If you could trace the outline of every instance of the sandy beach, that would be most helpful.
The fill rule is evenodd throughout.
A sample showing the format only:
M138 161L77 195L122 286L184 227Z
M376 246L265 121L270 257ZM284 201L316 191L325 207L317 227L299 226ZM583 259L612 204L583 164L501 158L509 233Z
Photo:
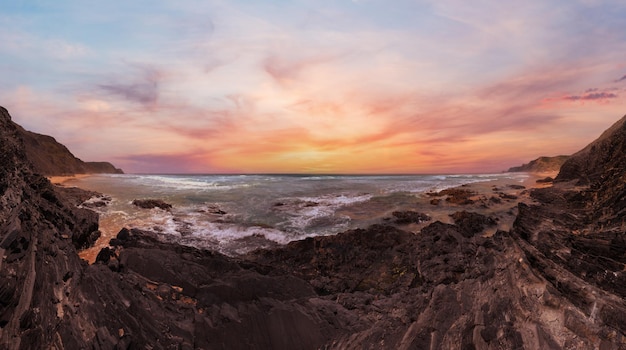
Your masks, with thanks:
M62 176L48 176L47 178L52 184L61 186L65 186L72 185L72 182L77 180L91 176L91 174L74 174L76 175Z

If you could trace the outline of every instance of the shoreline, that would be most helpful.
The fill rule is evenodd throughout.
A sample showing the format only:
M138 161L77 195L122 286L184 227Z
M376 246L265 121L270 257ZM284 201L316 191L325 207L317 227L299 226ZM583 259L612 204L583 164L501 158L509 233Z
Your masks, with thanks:
M491 217L496 221L497 225L485 229L485 236L490 236L499 231L508 231L512 225L517 214L517 207L520 202L528 203L530 198L528 193L530 189L551 186L551 183L545 184L535 182L539 179L543 179L547 176L553 177L558 173L552 172L549 173L524 173L528 175L523 181L519 179L509 179L489 180L456 186L449 189L466 190L473 192L469 198L473 203L469 204L455 204L446 201L447 196L440 196L437 206L431 203L436 197L426 192L415 194L414 199L407 203L398 204L383 210L374 202L370 201L355 203L337 209L337 213L348 216L353 220L373 219L374 223L368 224L387 224L417 235L422 229L437 221L448 224L453 224L452 215L457 212L468 211ZM109 240L115 237L120 228L129 227L125 225L109 232L104 232L100 222L102 235L92 246L79 251L79 256L91 264L95 262L97 256L101 249L109 246ZM393 222L393 213L397 211L418 212L428 215L431 219L420 223L398 224ZM50 181L59 186L64 187L73 182L92 175L89 174L81 174L74 176L50 177Z
M462 196L464 191L469 191L463 203L454 199L454 195L443 194L438 196L433 192L427 192L416 195L414 203L406 204L401 207L394 207L384 212L377 218L383 223L391 217L394 211L418 212L429 216L430 220L402 225L393 225L399 228L419 235L422 229L437 221L447 224L454 224L453 214L464 211L477 213L495 219L496 225L485 229L484 236L490 236L499 231L509 231L517 215L517 208L519 203L529 204L533 201L530 197L530 190L537 188L551 187L552 183L539 183L535 181L549 177L554 178L559 172L543 172L541 173L526 173L529 177L521 181L506 179L491 180L466 184L449 188L438 193L453 193L459 191ZM370 215L369 210L370 203L365 202L352 205L337 210L353 219L360 219L364 215Z

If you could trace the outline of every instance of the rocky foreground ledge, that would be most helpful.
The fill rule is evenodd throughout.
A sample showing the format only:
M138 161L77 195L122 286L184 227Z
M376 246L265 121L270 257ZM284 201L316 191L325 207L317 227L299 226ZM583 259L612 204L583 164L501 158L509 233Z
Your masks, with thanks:
M123 229L98 256L96 264L89 265L79 259L76 250L91 243L97 229L97 218L87 210L77 209L71 196L33 172L25 160L22 142L11 123L0 119L0 172L0 349L338 349L626 349L626 246L623 226L626 194L626 117L593 144L569 159L552 187L530 191L533 202L519 205L512 229L485 235L494 222L463 203L450 222L428 221L417 235L392 223L294 242L279 249L254 252L237 260L212 252L161 242L155 233Z

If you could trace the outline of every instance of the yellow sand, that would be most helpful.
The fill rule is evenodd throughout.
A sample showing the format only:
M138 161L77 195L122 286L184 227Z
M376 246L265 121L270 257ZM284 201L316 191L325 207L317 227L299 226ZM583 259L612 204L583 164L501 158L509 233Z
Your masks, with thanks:
M57 185L64 186L69 182L91 176L91 174L74 174L76 175L62 176L48 176L47 178L52 184Z

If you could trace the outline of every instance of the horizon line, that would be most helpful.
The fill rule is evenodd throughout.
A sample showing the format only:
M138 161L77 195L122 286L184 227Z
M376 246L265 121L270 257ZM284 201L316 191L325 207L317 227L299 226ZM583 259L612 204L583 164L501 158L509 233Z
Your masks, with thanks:
M186 172L166 172L160 173L136 172L119 174L105 173L99 173L85 174L88 175L100 175L104 174L117 175L178 175L213 176L217 175L226 176L418 176L441 175L495 175L511 173L522 174L531 172L517 172L501 171L499 172L470 172L448 173L303 173L243 173L218 173Z

